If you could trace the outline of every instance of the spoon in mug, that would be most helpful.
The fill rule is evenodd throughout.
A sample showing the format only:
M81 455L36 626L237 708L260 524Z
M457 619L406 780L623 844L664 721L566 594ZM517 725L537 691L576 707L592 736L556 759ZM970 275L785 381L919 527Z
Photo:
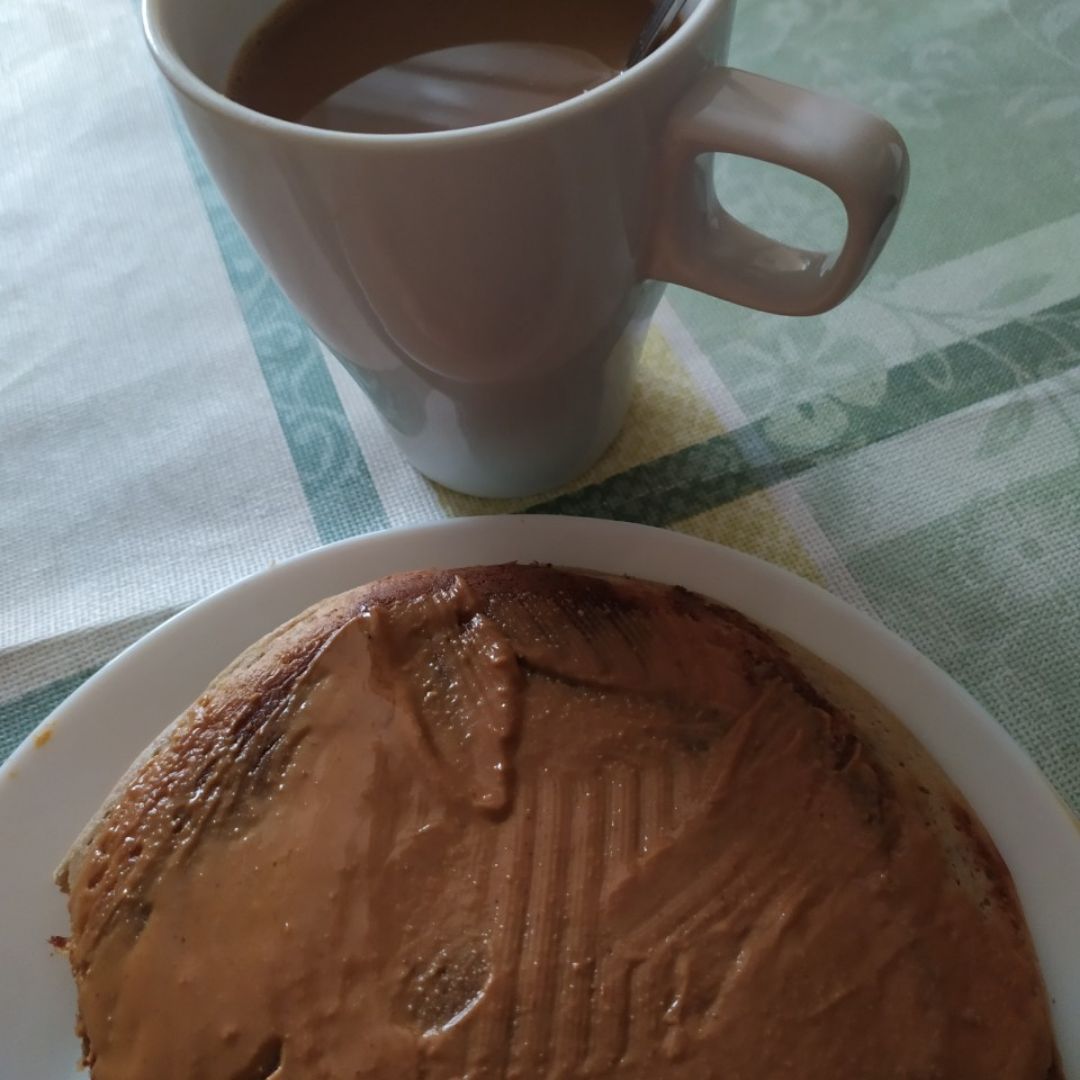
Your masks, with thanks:
M684 4L686 0L657 0L648 21L632 47L626 65L626 70L644 59L668 30Z

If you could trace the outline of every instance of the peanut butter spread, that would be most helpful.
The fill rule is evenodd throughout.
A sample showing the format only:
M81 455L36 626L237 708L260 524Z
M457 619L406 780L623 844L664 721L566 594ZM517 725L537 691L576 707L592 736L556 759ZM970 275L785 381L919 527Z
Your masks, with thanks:
M763 634L740 619L681 591L522 568L521 588L481 590L464 570L412 595L359 604L306 660L304 671L213 722L202 705L144 765L105 817L70 883L71 961L78 985L81 1027L94 1080L343 1080L347 1078L618 1077L1039 1078L1058 1075L1043 990L1021 920L964 886L919 803Z

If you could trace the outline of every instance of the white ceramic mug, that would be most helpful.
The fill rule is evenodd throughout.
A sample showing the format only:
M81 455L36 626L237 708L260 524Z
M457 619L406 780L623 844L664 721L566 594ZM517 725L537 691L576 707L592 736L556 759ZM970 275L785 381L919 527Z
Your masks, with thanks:
M644 332L665 282L676 282L743 305L788 315L820 313L841 301L867 272L890 231L906 188L908 154L892 125L850 104L721 65L728 51L734 0L699 0L677 32L647 60L586 94L538 112L480 127L423 134L367 135L310 128L259 114L222 95L227 70L245 38L278 0L144 0L144 29L154 57L175 91L186 122L230 208L278 282L319 336L367 391L408 460L424 475L460 491L487 496L524 495L568 482L600 457L622 424ZM828 185L847 209L847 237L838 253L806 251L776 242L744 226L721 209L705 157L714 151L745 155L792 169Z

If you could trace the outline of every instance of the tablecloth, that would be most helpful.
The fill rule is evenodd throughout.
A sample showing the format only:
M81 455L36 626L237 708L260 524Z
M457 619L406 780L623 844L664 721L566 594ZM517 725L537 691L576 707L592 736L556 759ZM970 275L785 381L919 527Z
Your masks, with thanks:
M321 348L253 254L184 134L141 40L137 11L128 0L6 0L0 14L0 759L96 668L160 621L209 593L288 556L341 537L464 514L543 511L627 519L683 530L757 554L821 584L898 631L969 689L1032 755L1068 803L1080 808L1080 12L1076 0L752 0L737 13L732 63L851 99L887 116L907 137L914 167L908 200L890 244L857 295L822 318L786 319L743 310L681 289L668 289L650 336L627 426L610 453L578 484L527 502L495 503L460 496L428 484L403 462L359 390ZM814 185L739 159L716 162L718 190L731 211L783 239L828 246L843 225L833 198Z

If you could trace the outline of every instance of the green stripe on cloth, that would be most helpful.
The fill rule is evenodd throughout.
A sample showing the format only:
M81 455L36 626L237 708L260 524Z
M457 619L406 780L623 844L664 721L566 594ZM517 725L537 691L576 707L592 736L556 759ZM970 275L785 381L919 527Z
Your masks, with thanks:
M660 526L668 525L798 475L815 466L911 430L1007 392L1027 387L1080 365L1080 301L1078 297L901 364L884 374L884 385L867 394L857 379L822 397L799 403L746 426L636 467L601 482L531 506L528 513L557 513L635 521ZM881 372L866 377L881 382Z
M4 761L37 725L47 717L52 711L98 669L92 667L48 683L0 705L0 762Z
M205 168L178 114L172 109L187 162L199 192L236 296L321 542L325 543L387 527L389 522L365 460L348 421L315 336L271 278L231 214Z

